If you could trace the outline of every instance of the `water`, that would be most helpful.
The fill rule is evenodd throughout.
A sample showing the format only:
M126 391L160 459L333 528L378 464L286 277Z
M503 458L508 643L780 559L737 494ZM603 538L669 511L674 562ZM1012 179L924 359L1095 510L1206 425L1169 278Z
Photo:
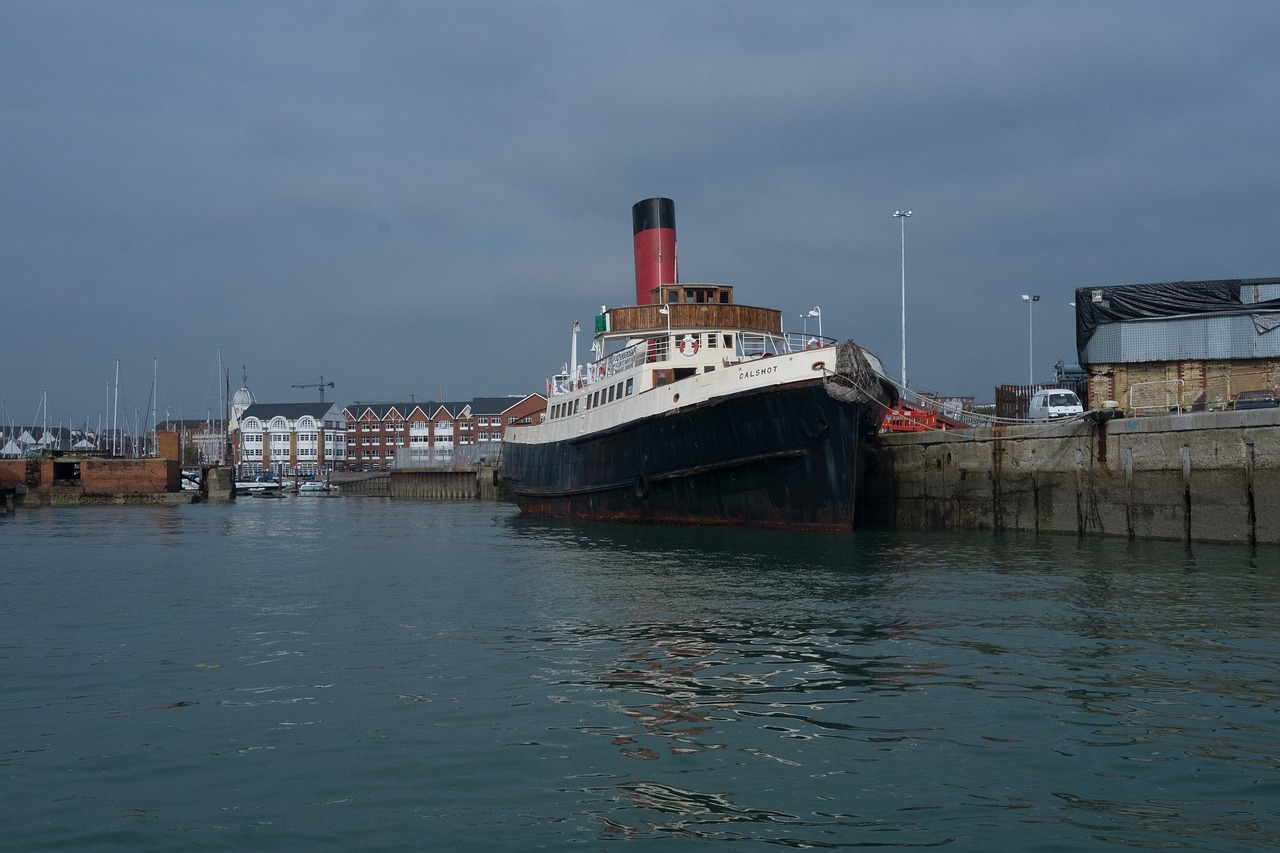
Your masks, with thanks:
M774 850L779 848L940 847L952 850L1262 850L1280 846L1280 552L1223 547L986 535L841 535L557 524L521 518L507 505L297 498L161 509L23 510L0 525L0 849L30 851Z

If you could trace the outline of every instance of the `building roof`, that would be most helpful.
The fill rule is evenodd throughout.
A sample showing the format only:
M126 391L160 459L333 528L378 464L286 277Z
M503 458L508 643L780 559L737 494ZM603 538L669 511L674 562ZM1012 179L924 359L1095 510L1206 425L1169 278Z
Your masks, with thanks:
M345 406L344 410L357 419L369 413L379 420L384 420L393 409L406 419L415 409L421 410L429 418L436 416L443 409L451 419L466 416L469 408L471 416L502 414L515 405L527 399L529 395L511 395L492 397L478 397L465 401L444 401L362 402L358 401Z
M328 419L340 419L341 411L336 404L313 402L309 403L255 403L245 410L241 418L241 422L248 418L253 417L265 422L280 416L292 421L308 416L321 421Z
M1169 282L1076 289L1076 330L1078 361L1083 366L1095 364L1197 360L1223 360L1280 357L1280 335L1271 333L1280 326L1280 278Z
M531 395L509 395L496 397L477 397L472 402L472 409L474 414L502 414L514 406L527 399Z
M438 404L432 401L414 401L370 402L355 401L343 407L343 410L358 419L370 412L378 420L384 420L393 409L406 419L416 409L420 409L426 413L432 412L437 408Z

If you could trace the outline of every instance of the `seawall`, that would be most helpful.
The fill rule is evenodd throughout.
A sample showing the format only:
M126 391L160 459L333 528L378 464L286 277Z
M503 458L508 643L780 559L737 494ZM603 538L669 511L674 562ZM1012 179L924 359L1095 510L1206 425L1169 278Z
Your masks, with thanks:
M340 484L342 495L382 496L406 500L499 500L504 498L504 490L493 466L480 466L453 469L435 468L407 468L378 473L335 475L331 481Z
M901 529L1008 530L1206 542L1280 544L1280 408L1235 412L1207 412L1111 420L1098 423L1085 421L883 436L868 475L861 507L863 524Z

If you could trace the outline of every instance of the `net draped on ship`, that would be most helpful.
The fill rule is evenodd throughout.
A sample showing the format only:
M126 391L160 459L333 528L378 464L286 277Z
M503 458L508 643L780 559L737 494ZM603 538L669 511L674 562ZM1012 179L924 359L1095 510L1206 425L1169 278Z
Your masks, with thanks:
M872 365L862 348L850 339L838 345L835 370L824 374L824 387L831 397L842 402L863 404L873 407L878 415L897 403L897 391Z

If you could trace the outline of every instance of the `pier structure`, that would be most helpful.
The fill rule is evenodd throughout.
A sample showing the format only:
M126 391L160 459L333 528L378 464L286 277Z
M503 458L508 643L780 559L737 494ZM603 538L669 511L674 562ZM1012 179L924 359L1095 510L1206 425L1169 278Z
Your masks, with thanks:
M1012 531L1206 542L1280 544L1280 408L1238 411L1200 412L1102 420L1085 417L1067 422L883 435L861 501L863 524L903 530L924 529Z

